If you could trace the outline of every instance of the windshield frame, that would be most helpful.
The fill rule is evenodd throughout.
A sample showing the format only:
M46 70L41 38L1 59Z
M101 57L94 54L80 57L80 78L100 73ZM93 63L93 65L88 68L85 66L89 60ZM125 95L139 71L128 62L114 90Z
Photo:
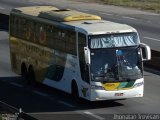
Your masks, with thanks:
M137 52L136 51L138 62L140 65L136 65L139 67L140 73L139 75L142 76L140 78L132 79L122 79L122 80L118 77L120 77L119 72L119 68L118 67L119 67L117 62L116 53L114 56L114 60L115 58L114 63L116 60L117 68L118 72L117 73L118 79L117 81L114 77L114 80L113 80L106 81L108 80L97 81L92 79L93 77L92 76L91 69L92 71L92 67L90 64L90 72L91 78L90 76L92 83L93 81L96 82L109 82L107 83L112 82L121 82L134 81L138 79L144 78L143 77L144 72L143 74L143 69L142 58L141 60L142 56L140 49L140 45L135 45L137 46L131 46L123 47L119 47L105 48L98 48L97 50L99 50L103 49L107 50L112 49L116 51L118 49L122 49L126 50L128 48L132 48L130 49L134 48L132 49L136 48L135 49ZM91 49L91 51L92 51L96 50L96 49ZM140 54L137 53L139 52ZM139 51L138 50L139 48ZM92 59L91 60L92 62Z

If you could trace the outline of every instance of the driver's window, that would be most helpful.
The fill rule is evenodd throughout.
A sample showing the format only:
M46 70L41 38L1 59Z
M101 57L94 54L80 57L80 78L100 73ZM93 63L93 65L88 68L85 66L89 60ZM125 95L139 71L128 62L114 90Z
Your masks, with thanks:
M86 35L81 33L78 33L78 44L79 58L80 69L81 75L82 80L83 80L89 83L90 79L89 81L89 69L88 65L85 64L84 52L84 48L86 45Z

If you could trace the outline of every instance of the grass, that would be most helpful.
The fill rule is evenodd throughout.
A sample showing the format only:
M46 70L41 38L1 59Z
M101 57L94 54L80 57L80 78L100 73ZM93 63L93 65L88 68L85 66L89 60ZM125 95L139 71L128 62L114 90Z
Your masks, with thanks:
M100 1L105 3L106 4L119 6L123 6L127 7L136 8L144 10L152 11L153 12L160 13L160 0L94 0L96 1Z

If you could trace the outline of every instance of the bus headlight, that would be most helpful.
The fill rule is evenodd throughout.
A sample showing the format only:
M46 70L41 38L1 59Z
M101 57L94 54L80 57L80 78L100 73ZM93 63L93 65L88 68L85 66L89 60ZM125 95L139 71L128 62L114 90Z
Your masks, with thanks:
M144 83L144 82L140 82L133 85L134 89L136 87L142 86Z
M101 86L93 85L91 85L91 89L98 90L103 90L105 89Z

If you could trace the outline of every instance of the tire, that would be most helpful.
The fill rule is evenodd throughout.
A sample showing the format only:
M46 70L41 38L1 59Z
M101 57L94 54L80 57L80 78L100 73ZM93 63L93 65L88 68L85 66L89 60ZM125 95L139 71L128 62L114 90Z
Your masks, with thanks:
M36 84L35 75L33 67L29 67L28 74L28 83L35 86Z
M28 73L27 68L25 64L22 64L21 71L21 77L24 82L27 82L28 80Z
M74 100L78 103L80 102L80 100L78 90L77 84L74 82L72 84L72 96Z

